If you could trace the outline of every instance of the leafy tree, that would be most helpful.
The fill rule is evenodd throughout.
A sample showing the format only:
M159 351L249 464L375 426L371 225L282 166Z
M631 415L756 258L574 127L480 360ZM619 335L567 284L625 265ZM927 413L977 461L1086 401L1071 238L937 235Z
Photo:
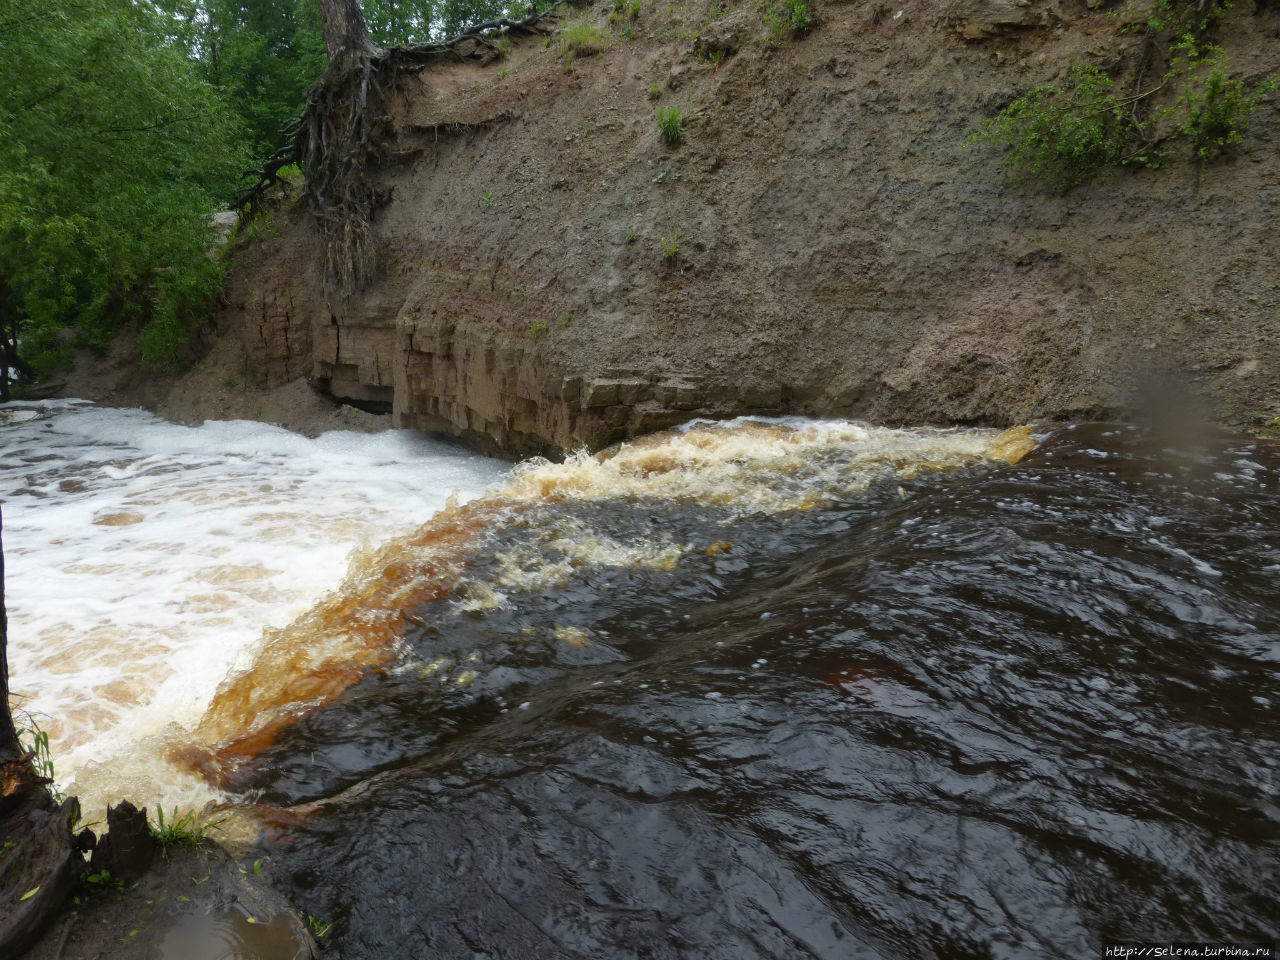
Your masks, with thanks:
M242 130L211 87L200 79L175 34L175 22L152 6L132 0L8 0L0 19L0 328L9 342L20 342L37 375L44 373L73 340L94 342L124 320L144 317L143 354L153 361L172 357L220 279L220 266L210 257L211 211L231 195L244 163Z
M190 56L198 62L201 75L219 90L226 102L239 116L248 134L250 155L262 158L280 146L282 126L300 113L306 91L325 67L325 51L316 0L205 0L198 7L185 0L191 9L175 8L170 13L177 22L194 25L186 40Z
M426 41L440 33L440 29L435 26L437 22L437 7L433 0L365 0L361 5L369 31L374 40L384 46Z

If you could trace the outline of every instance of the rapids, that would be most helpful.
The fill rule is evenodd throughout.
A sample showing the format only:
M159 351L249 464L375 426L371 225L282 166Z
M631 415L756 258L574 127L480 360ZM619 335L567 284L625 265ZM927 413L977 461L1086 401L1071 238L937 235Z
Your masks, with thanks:
M163 750L174 729L195 726L226 674L246 665L266 628L286 625L341 579L351 550L406 532L445 504L450 493L474 497L507 466L418 435L398 432L372 436L333 432L313 441L277 427L248 422L208 423L198 428L171 425L139 410L100 409L81 401L49 401L0 407L0 497L4 502L4 540L10 625L9 657L17 710L49 733L59 787L78 795L89 820L100 820L106 803L124 797L196 808L222 794L163 760Z
M1137 427L1084 424L1032 438L1027 431L893 430L795 420L695 424L593 457L522 464L502 474L496 465L414 436L299 438L251 424L176 428L135 413L46 404L30 422L0 425L6 551L13 551L14 680L56 729L55 754L74 781L157 796L214 797L255 815L267 874L310 913L334 924L328 953L344 958L1000 958L1098 956L1107 940L1268 942L1280 935L1280 727L1279 450L1263 441L1163 436ZM110 685L122 676L143 691L132 699Z

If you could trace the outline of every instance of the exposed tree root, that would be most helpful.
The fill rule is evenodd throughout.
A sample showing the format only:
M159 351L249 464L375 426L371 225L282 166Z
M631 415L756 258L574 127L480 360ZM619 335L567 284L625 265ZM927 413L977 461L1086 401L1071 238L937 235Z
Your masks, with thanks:
M457 47L468 40L496 49L495 38L505 34L535 33L565 0L558 0L545 11L532 10L524 19L501 18L474 25L447 41L353 51L331 65L308 92L305 112L285 133L287 144L271 156L260 170L247 171L245 176L256 176L258 181L233 203L244 221L253 217L262 207L269 190L280 182L279 169L291 164L300 164L304 175L304 196L313 215L320 221L327 240L327 279L342 297L363 286L371 277L375 261L371 224L374 211L389 199L368 176L376 151L376 128L387 98L401 74L417 74L442 56L461 56Z

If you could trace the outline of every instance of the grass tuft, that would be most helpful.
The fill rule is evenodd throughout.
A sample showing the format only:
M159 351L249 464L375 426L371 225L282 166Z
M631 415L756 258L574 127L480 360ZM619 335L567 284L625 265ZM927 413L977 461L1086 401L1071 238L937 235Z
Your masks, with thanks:
M669 144L674 144L682 138L685 116L682 110L674 106L663 106L657 112L657 122L661 136Z

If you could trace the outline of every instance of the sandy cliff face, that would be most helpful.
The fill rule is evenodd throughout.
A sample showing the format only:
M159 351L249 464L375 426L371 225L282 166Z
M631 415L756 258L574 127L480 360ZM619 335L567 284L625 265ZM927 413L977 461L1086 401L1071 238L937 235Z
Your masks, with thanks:
M1169 374L1208 397L1215 417L1239 425L1280 413L1280 166L1276 104L1262 109L1240 156L1207 171L1176 161L1159 170L1115 171L1064 196L1005 185L992 152L964 143L979 121L1023 89L1064 75L1071 58L1106 66L1137 56L1142 41L1102 14L1070 3L908 0L902 7L825 3L808 38L775 43L754 3L727 8L694 1L643 9L632 40L607 21L612 4L580 11L613 37L603 53L565 63L536 40L517 41L506 59L471 56L402 79L380 136L379 180L392 196L375 220L377 263L373 283L347 298L325 291L323 242L305 212L281 210L266 238L243 248L230 275L218 328L237 341L249 379L267 387L304 377L336 396L391 408L396 425L444 429L514 453L604 444L701 415L786 412L856 416L884 422L993 422L1124 413L1152 378ZM1280 14L1234 9L1218 32L1236 71L1253 78L1280 69ZM654 111L669 103L686 111L685 135L674 147L660 139Z

